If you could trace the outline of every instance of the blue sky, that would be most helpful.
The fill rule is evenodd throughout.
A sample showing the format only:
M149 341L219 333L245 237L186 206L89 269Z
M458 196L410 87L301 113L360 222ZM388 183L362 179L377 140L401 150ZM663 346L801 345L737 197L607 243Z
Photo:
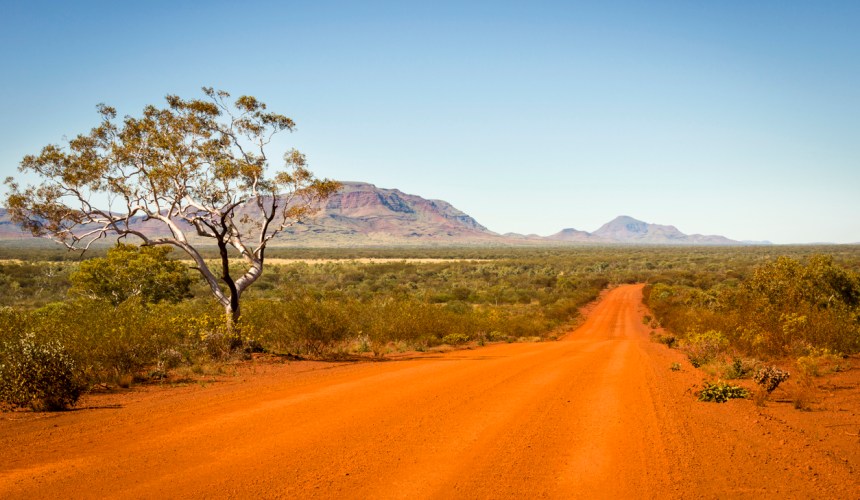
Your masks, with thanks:
M203 85L255 96L297 121L299 128L276 145L302 149L317 175L344 180L360 180L450 202L494 231L550 234L568 226L590 231L621 213L650 222L676 225L681 231L778 242L860 242L860 2L725 1L529 2L52 2L3 0L0 21L0 177L16 174L20 157L89 129L97 123L95 104L105 102L132 116L171 93L192 98Z

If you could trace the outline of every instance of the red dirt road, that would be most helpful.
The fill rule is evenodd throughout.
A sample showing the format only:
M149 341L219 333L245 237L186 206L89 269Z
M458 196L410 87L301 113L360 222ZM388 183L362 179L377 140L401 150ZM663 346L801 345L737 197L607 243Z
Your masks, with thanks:
M856 454L842 457L822 445L824 438L793 427L745 400L721 405L698 403L688 389L702 378L678 354L648 340L648 330L642 323L641 284L613 289L589 314L586 323L559 342L508 344L379 363L259 365L250 372L215 384L140 389L118 396L93 396L84 402L84 410L55 414L5 414L0 421L0 498L118 497L174 498L179 497L529 498L542 497L859 497ZM685 364L681 373L667 369L675 361Z

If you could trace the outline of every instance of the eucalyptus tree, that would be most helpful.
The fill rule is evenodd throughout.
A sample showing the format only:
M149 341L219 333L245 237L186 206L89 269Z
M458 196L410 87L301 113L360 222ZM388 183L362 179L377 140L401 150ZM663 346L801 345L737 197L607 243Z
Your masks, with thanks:
M268 111L266 105L252 96L241 96L233 101L227 92L203 87L205 97L187 100L168 94L165 107L147 106L140 117L126 116L118 123L116 109L103 104L97 106L102 121L95 128L68 141L67 146L47 145L37 154L23 157L19 171L36 176L38 184L23 186L11 178L5 179L9 190L5 203L14 220L36 236L51 238L71 249L86 250L96 241L105 237L136 238L144 245L168 245L185 251L207 283L212 294L225 309L228 325L239 321L241 294L263 274L266 248L279 233L313 215L324 201L339 189L338 182L316 178L307 167L305 156L294 148L283 155L284 165L274 170L266 153L276 133L294 130L295 122L286 116ZM214 242L220 258L212 266L204 258L202 249ZM241 270L231 270L230 257L238 257L245 263Z

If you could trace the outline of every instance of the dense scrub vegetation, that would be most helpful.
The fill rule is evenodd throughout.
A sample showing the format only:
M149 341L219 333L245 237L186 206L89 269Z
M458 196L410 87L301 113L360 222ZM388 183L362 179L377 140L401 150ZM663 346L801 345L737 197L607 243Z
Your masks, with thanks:
M223 310L210 299L205 284L196 281L190 289L167 295L98 287L100 270L112 265L106 248L81 257L48 249L0 248L0 328L0 366L21 361L22 338L32 347L29 352L48 352L75 373L67 384L71 391L101 383L125 385L135 378L162 379L170 372L200 372L212 361L264 351L276 354L320 358L383 355L397 351L430 349L437 345L551 338L577 318L577 309L595 297L602 288L615 283L650 282L646 295L658 322L669 329L666 337L684 346L699 365L728 357L727 367L748 377L759 367L749 357L791 355L815 359L830 352L857 352L860 247L663 248L635 247L400 249L273 249L266 272L248 293L237 340L224 325ZM145 255L141 265L119 266L118 274L127 278L165 256ZM175 265L167 262L163 276L183 280ZM331 261L276 263L273 259L341 259ZM54 403L34 398L29 406L50 405ZM353 259L372 258L397 259L371 263Z
M558 328L576 318L579 307L593 299L610 281L604 276L607 265L582 265L562 259L548 264L539 258L493 260L367 263L352 261L271 265L248 297L239 330L231 332L223 322L223 312L209 297L202 282L191 288L193 298L181 300L186 294L184 276L177 270L175 261L160 262L148 249L135 255L126 247L119 247L102 256L81 262L5 261L0 265L0 276L14 293L3 294L0 310L0 340L11 346L26 336L35 346L50 346L72 360L78 379L89 386L100 383L120 384L132 377L163 378L170 369L201 366L213 359L221 359L252 351L320 358L340 357L363 354L382 356L391 351L424 350L438 345L548 338L557 333ZM12 348L0 348L0 363L12 359Z
M723 351L729 346L748 354L765 357L802 356L816 349L845 353L860 352L860 277L856 272L834 263L833 257L818 255L804 260L782 257L757 267L746 279L720 282L710 286L675 285L660 283L653 285L646 294L648 302L661 324L703 353Z
M789 372L768 364L776 362L799 373L799 383L809 385L812 377L844 368L844 356L860 352L860 278L856 258L835 258L831 255L816 254L809 256L781 256L758 265L734 278L709 282L658 282L645 288L645 300L668 333L654 335L656 339L685 351L692 364L713 375L731 379L752 377L761 388L758 403L789 377Z

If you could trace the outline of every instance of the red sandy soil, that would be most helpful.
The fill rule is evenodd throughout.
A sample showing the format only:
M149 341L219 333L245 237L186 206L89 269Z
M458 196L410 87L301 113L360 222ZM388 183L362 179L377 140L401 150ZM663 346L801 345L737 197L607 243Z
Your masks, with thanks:
M682 497L805 497L860 498L860 401L857 397L857 369L828 380L829 389L816 391L811 412L796 411L791 403L770 402L763 408L746 399L721 404L696 402L693 392L703 377L676 351L651 341L642 319L641 284L612 289L591 311L583 325L558 342L493 345L479 349L418 356L386 362L332 363L251 363L236 375L210 384L195 383L180 387L142 387L119 393L87 395L76 411L49 414L23 412L0 414L0 498L132 497L167 498L314 497L393 498ZM668 369L672 362L682 363L681 372Z

